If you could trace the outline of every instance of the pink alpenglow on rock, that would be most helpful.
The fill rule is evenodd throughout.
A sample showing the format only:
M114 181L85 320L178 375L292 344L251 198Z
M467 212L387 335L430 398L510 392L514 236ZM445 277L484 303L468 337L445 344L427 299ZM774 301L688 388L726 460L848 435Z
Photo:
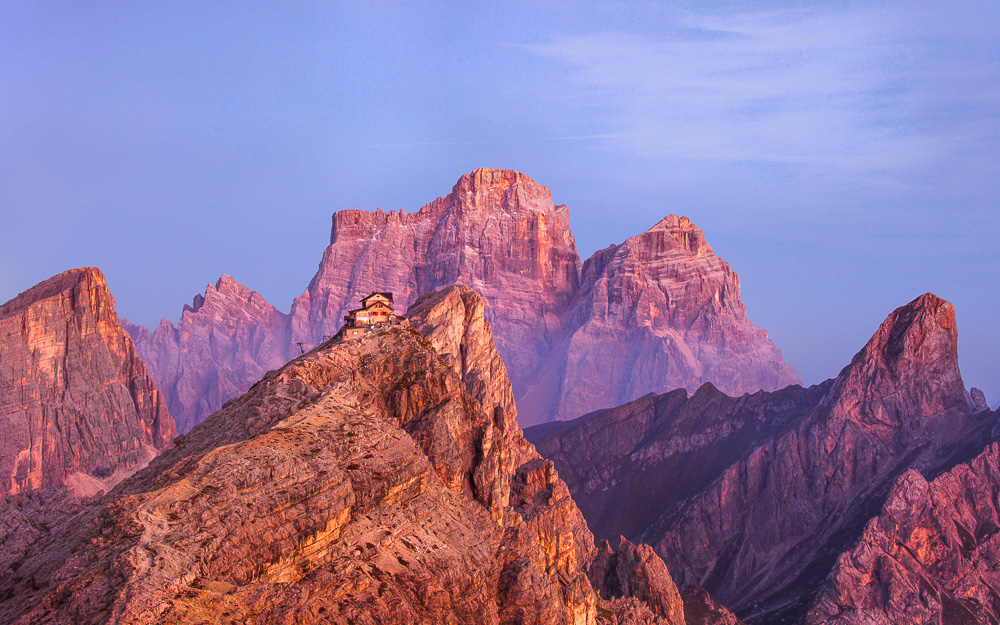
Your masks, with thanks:
M594 254L583 266L581 284L565 355L565 366L553 414L559 418L572 418L599 408L611 407L650 393L682 388L693 392L707 381L731 396L759 390L774 390L802 382L793 369L782 361L782 354L768 338L767 332L750 323L740 296L739 278L726 262L716 256L699 229L685 217L668 216L646 232Z
M267 371L332 337L360 298L378 291L394 293L394 306L403 309L424 293L456 283L468 285L483 296L498 350L509 371L522 426L558 419L568 419L645 395L681 387L693 391L707 381L730 394L782 388L801 381L765 333L750 322L740 298L738 276L714 254L700 231L685 217L669 216L648 231L597 253L582 265L569 226L569 208L554 204L549 190L518 171L478 169L460 178L450 193L413 212L345 210L333 214L330 243L307 290L293 302L288 316L276 311L257 294L225 277L185 311L177 328L163 322L153 334L129 325L142 354L167 395L169 405L184 432L258 379Z
M287 317L271 305L258 293L249 289L230 276L224 275L213 285L207 285L204 295L197 295L191 305L186 305L176 328L164 319L152 333L123 319L123 326L133 338L140 354L168 400L168 407L177 420L178 430L186 432L222 406L224 402L244 392L268 371L278 368L293 356L287 337Z
M840 556L855 545L901 475L909 475L910 493L919 492L919 475L933 476L969 460L998 437L997 415L985 410L964 388L958 365L955 307L930 293L892 312L867 343L835 379L807 388L795 386L731 398L708 383L689 397L684 389L645 398L564 425L544 424L525 432L542 455L552 460L599 539L619 533L652 546L666 563L679 588L701 586L742 618L751 623L800 623ZM841 558L835 584L822 597L816 622L874 623L925 622L924 615L941 614L931 599L884 601L891 588L922 589L920 579L935 579L935 593L946 593L977 615L990 613L974 607L969 589L983 578L970 574L962 584L947 582L938 565L964 572L972 561L981 571L1000 562L992 541L994 511L988 506L970 511L959 505L961 521L983 548L976 556L951 549L965 530L942 526L900 504L887 509L878 524L908 527L905 537L887 529L887 539L872 532L871 540L882 552L869 548ZM995 502L995 484L972 487L968 481L941 491L966 502L978 497ZM922 569L912 565L892 540L915 546L913 558L940 563ZM923 558L923 536L951 547L946 553L932 543ZM977 465L987 477L995 468L985 460ZM887 620L868 620L880 610L891 615ZM898 554L901 564L889 566Z
M14 494L63 484L79 495L89 495L109 488L147 463L158 451L169 445L175 435L174 424L162 397L128 335L122 330L103 274L93 267L67 271L36 285L0 307L0 494Z

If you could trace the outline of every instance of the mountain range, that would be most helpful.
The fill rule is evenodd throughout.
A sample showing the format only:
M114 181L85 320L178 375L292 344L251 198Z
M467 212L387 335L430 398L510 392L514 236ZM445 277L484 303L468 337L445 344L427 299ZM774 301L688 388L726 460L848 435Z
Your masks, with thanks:
M477 170L416 214L341 211L316 279L285 315L227 275L186 308L177 328L164 321L153 333L118 318L106 279L95 267L71 270L42 282L0 307L0 623L446 623L616 625L1000 623L1000 414L976 388L966 390L959 368L956 314L953 305L928 292L892 312L836 378L804 388L762 331L747 321L736 276L685 217L669 216L649 231L579 262L564 207L553 206L546 189L514 171ZM345 307L377 281L383 267L393 268L395 305L408 304L403 320L348 339L330 338ZM169 405L186 411L179 437Z
M420 298L408 312L409 324L379 330L350 341L328 341L264 377L108 493L76 498L67 489L42 488L7 496L0 509L0 621L7 623L441 623L550 624L644 623L714 625L737 622L731 614L702 593L691 596L691 615L661 559L647 546L622 542L617 552L596 548L585 520L551 464L537 454L516 425L516 408L504 365L493 344L482 298L466 287L453 286Z
M611 407L652 392L683 388L693 391L707 381L730 393L777 389L801 381L765 333L747 319L737 274L712 252L701 231L685 217L668 216L644 233L600 251L581 263L569 225L569 208L554 205L549 190L523 174L508 170L478 169L460 178L448 196L434 200L414 213L350 210L333 213L330 243L309 286L285 315L230 276L224 276L184 309L176 327L165 320L151 332L139 325L124 324L165 396L180 431L185 432L271 370L336 333L349 309L372 291L392 292L396 308L404 309L424 293L455 283L469 285L484 297L498 348L510 373L522 425L576 417L596 409Z
M998 415L988 409L979 391L966 392L958 367L955 310L949 303L927 293L893 312L838 377L808 388L796 387L731 397L707 383L690 397L684 389L645 398L571 422L541 425L526 431L540 453L554 462L598 538L620 535L649 543L666 562L681 587L700 585L750 623L797 623L809 613L809 623L927 622L912 615L976 614L972 622L993 622L1000 614L1000 596L991 591L967 592L979 582L996 583L988 571L976 577L986 561L995 562L995 510L993 465ZM921 490L938 491L960 514L934 509L934 519L897 502ZM975 483L941 474L972 475L975 467L987 467ZM926 546L915 533L929 533L938 542ZM898 595L895 585L909 583L910 594Z

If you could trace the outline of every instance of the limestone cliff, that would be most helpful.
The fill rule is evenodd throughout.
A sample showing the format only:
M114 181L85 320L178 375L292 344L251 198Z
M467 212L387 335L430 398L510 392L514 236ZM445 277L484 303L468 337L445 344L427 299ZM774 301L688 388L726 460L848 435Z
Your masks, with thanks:
M67 271L36 285L0 307L0 494L24 492L64 484L80 495L105 490L146 463L159 451L171 443L175 427L156 385L137 355L132 341L121 328L104 276L95 267Z
M861 537L865 524L877 514L897 478L912 468L931 476L975 455L992 439L996 416L977 409L962 383L957 362L957 332L953 306L929 293L894 311L836 379L807 389L795 387L732 398L707 385L688 398L684 390L648 398L569 424L561 431L542 430L536 444L541 453L554 461L599 537L620 529L628 537L650 543L663 558L680 587L702 586L748 622L773 623L795 622L803 617L819 587L839 556Z
M186 305L176 328L164 319L152 333L125 320L122 325L131 335L140 354L168 400L168 408L175 417L179 431L186 432L213 412L219 409L224 402L244 392L268 371L279 368L291 357L288 341L286 316L272 306L258 293L249 289L230 276L224 275L213 285L207 285L204 295L197 295L191 305Z
M242 396L230 402L110 494L42 526L28 522L38 507L22 497L0 509L0 555L12 553L8 541L15 541L22 558L0 560L7 568L0 577L0 622L27 623L115 622L120 623L575 623L596 623L596 599L585 573L594 539L551 463L539 457L521 435L505 371L489 337L482 299L464 287L454 287L419 300L410 311L413 328L398 326L339 343L327 343L266 376Z
M597 253L582 266L569 225L568 208L554 204L549 190L518 171L478 169L460 178L450 193L413 212L343 210L333 214L330 243L307 290L293 302L287 317L269 306L261 297L225 277L184 313L176 329L165 321L152 334L130 326L142 354L167 393L170 407L184 432L258 379L266 371L299 354L299 342L308 350L336 332L346 312L371 291L392 291L397 309L405 308L423 294L456 282L470 285L484 296L497 347L509 371L522 425L576 417L593 410L617 405L645 394L683 387L692 391L706 381L729 393L780 388L800 381L765 333L747 319L736 274L711 251L700 230L684 218L670 215L647 232Z
M879 514L867 524L860 541L839 558L806 622L812 624L890 625L896 623L995 623L1000 621L1000 595L998 591L1000 554L1000 445L993 443L972 461L960 464L930 482L917 471L909 470L899 478Z
M595 254L583 267L580 293L572 317L564 367L554 411L559 418L572 418L599 408L606 408L651 393L683 387L692 392L709 381L726 394L737 395L762 389L773 390L802 382L764 331L750 323L740 297L739 278L729 265L714 254L700 230L685 217L668 216L648 231Z
M435 200L415 213L343 211L334 214L331 242L307 291L292 304L292 333L296 340L312 344L337 330L345 313L359 298L374 290L393 291L397 305L407 306L424 293L454 283L468 284L485 298L498 349L509 369L515 394L519 396L539 375L565 333L561 315L578 288L578 257L566 206L554 206L549 190L518 171L479 169L461 177L447 197Z

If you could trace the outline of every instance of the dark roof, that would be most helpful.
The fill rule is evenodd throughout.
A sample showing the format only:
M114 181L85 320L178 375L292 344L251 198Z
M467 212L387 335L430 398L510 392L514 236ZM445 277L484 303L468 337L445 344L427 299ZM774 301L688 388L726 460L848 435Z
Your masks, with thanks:
M392 308L386 304L379 302L375 302L377 303L365 308L361 308L347 311L351 314L362 312L367 312L373 310L376 306L380 305L388 309L389 312L391 312Z
M381 295L390 301L393 301L393 292L373 292L360 300L363 305L365 301L377 295Z

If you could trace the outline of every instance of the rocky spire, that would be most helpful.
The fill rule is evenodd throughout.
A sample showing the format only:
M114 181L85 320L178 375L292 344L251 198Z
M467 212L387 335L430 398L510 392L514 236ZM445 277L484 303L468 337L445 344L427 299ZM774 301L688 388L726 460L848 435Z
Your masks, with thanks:
M66 271L29 289L0 307L0 387L4 401L0 406L0 493L17 493L63 483L79 495L107 489L148 462L161 449L170 444L175 434L174 425L161 395L128 335L122 330L103 274L96 267Z

